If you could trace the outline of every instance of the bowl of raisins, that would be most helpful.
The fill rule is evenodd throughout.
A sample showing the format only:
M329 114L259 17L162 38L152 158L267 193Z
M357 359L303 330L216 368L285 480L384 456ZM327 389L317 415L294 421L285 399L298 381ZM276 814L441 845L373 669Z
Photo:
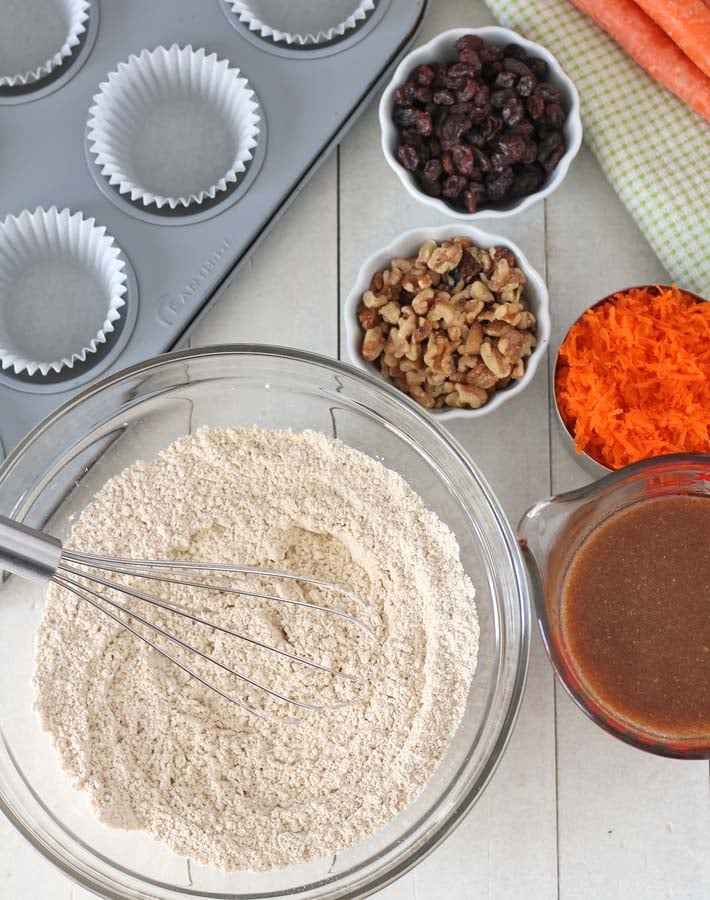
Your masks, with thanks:
M446 31L404 57L382 97L379 108L383 153L409 193L423 203L459 219L510 216L552 193L560 185L581 145L582 131L577 90L550 51L506 28L491 26L474 29L459 28Z

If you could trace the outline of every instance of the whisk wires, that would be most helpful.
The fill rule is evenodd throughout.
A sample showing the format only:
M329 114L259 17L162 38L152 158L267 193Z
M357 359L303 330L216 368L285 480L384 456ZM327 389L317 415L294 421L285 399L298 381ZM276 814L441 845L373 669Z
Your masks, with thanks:
M65 549L58 567L51 581L88 603L204 686L243 710L266 720L274 720L272 716L219 687L212 679L201 674L130 623L137 623L176 647L190 653L236 678L244 684L286 704L310 711L331 711L348 706L351 701L329 704L311 703L288 695L232 667L109 596L108 592L124 594L141 604L167 611L262 650L271 652L288 661L352 683L367 684L367 678L345 672L208 620L176 602L165 600L104 576L96 571L267 601L301 608L347 621L377 641L375 631L366 623L344 611L304 600L202 580L175 577L174 571L251 575L300 583L336 593L358 602L359 598L346 588L318 579L286 572L229 564L208 564L184 561L127 559L118 557L96 557ZM296 724L299 719L279 718L279 723Z

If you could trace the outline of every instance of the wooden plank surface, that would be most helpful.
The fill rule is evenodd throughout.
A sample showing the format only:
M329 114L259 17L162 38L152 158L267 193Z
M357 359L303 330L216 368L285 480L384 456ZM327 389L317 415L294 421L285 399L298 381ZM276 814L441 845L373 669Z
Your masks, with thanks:
M518 724L497 774L470 815L441 847L409 874L377 895L378 900L663 900L706 900L710 895L710 774L708 764L665 761L628 749L593 726L556 686L539 640L535 634L528 683ZM192 339L191 346L240 341L290 345L331 355L338 354L340 306L364 257L406 228L447 221L408 197L381 157L375 108L371 108L346 139L337 154L317 174ZM561 189L548 201L513 219L480 223L516 241L550 283L554 352L565 329L588 303L614 289L665 277L662 269L585 148ZM549 371L543 367L527 392L476 423L456 423L451 429L481 467L514 524L531 502L550 492L565 490L589 480L561 444L548 414ZM71 884L36 854L4 820L0 820L0 899L5 900L87 900L91 895ZM462 0L434 0L421 41L450 26L487 24L493 21L483 4Z

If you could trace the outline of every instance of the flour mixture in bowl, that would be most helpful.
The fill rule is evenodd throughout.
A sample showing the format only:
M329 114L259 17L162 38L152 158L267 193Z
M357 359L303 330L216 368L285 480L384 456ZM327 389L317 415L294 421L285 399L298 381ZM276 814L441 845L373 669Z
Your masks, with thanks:
M297 711L223 673L213 678L220 687L267 714L266 719L247 713L206 688L88 604L52 585L37 640L35 679L36 706L44 728L51 733L63 766L79 788L87 790L98 817L109 826L144 830L177 853L224 870L265 870L329 855L370 836L419 795L443 755L462 717L476 664L478 635L473 586L462 568L455 536L398 475L369 457L317 432L296 433L257 429L205 429L175 442L154 461L136 463L106 483L76 522L69 546L105 555L233 562L296 572L347 586L353 598L307 586L239 576L240 585L339 608L370 624L378 640L346 620L283 604L132 579L132 583L229 628L369 680L361 685L308 669L162 610L150 619L244 673L308 702L349 704L328 712Z

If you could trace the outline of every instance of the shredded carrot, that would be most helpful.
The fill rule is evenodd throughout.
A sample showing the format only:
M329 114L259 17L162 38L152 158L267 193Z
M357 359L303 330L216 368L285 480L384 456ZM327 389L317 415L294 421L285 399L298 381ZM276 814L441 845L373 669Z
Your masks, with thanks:
M681 452L710 452L710 302L697 301L674 285L670 288L634 289L614 295L611 299L587 311L570 330L560 350L555 385L558 406L579 452L583 451L613 470L648 457Z

